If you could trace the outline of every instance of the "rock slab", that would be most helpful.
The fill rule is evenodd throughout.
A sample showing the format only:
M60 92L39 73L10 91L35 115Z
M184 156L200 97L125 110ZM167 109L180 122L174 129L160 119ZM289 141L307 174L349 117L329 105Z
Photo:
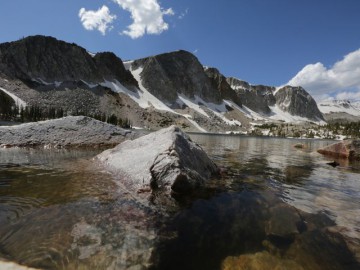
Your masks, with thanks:
M169 194L184 194L204 185L206 181L213 175L218 173L218 168L212 160L207 155L200 146L195 143L179 128L175 126L174 126L149 134L132 141L125 141L113 149L107 150L97 156L97 159L101 162L111 171L120 175L124 175L125 186L129 187L138 191L145 188L150 188L154 190L162 190Z
M121 142L134 136L133 132L121 128L116 126L99 121L89 117L81 116L70 116L58 119L23 124L15 126L6 126L0 127L0 147L37 147L42 146L46 148L82 147L113 146L118 144Z
M360 160L360 140L347 140L332 144L317 150L320 154L336 157L341 158L346 158L350 160Z

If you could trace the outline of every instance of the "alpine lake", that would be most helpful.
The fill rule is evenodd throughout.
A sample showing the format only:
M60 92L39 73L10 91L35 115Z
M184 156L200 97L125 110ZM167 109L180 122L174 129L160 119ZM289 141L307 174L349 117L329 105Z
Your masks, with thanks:
M334 160L320 155L315 150L334 142L326 140L309 140L221 135L191 134L192 140L200 144L221 169L222 175L212 179L205 188L184 198L170 199L171 203L153 203L127 191L121 184L121 180L105 171L92 160L101 150L90 150L0 149L0 258L41 269L263 269L360 269L360 163L338 160L340 166L334 167L326 164ZM300 143L304 146L300 149L293 146Z

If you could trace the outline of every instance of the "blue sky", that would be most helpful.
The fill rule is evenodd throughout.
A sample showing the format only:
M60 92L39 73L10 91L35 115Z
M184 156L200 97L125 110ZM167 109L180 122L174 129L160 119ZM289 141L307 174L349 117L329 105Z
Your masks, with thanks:
M360 98L360 0L231 0L224 1L212 0L162 0L88 0L3 0L0 5L0 42L13 41L25 36L37 34L50 35L63 40L76 43L92 52L105 51L113 51L123 59L134 59L180 49L184 49L194 53L204 65L217 67L225 76L232 76L246 80L253 84L262 84L278 86L288 83L303 85L308 91L319 99L328 97L351 98ZM96 24L95 13L103 18L102 28ZM135 19L151 23L141 28L141 23L134 23ZM144 5L149 5L148 12L144 11ZM133 24L133 31L127 27Z

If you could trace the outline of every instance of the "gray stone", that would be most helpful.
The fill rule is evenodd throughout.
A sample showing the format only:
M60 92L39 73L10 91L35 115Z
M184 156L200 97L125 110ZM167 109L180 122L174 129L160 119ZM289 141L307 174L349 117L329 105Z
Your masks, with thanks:
M179 51L162 54L134 61L132 65L132 69L143 68L141 75L142 82L145 88L147 89L155 96L166 103L175 103L178 97L178 94L183 94L192 99L195 95L200 97L209 102L218 103L222 101L220 93L212 85L202 66L196 57L192 54L186 51L181 50Z
M271 215L266 231L267 235L284 238L291 238L295 236L293 235L299 234L298 226L302 221L300 217L295 208L292 207L285 204L280 204L270 209L270 215Z
M271 112L269 106L274 106L276 101L273 93L275 91L275 87L260 85L251 85L244 81L239 80L235 78L227 78L227 81L236 92L241 101L244 105L252 110L266 115Z
M150 188L163 191L167 194L176 193L186 193L204 185L206 181L214 174L218 173L218 169L214 162L210 159L200 146L191 141L189 137L176 126L171 127L149 134L132 141L126 141L114 148L103 152L96 157L107 168L114 173L119 175L125 182L125 186L130 189L136 191L145 190Z
M221 74L218 69L214 68L205 68L205 72L210 79L213 86L213 87L219 91L222 99L230 100L232 101L240 107L242 107L242 104L241 99L237 94L235 90L231 88L231 87L227 81L226 77Z
M17 78L31 83L33 79L40 79L48 83L52 83L56 81L69 81L84 80L88 82L102 82L104 79L121 81L130 85L136 85L136 82L130 72L126 71L121 60L112 53L101 53L93 57L83 48L73 43L72 44L60 41L52 37L40 36L31 36L17 41L0 44L0 71L11 78Z
M276 100L276 104L280 107L280 109L291 114L292 115L296 115L310 119L315 121L324 120L324 118L322 114L318 108L316 103L309 93L305 91L302 87L285 86L277 91L275 95Z
M4 261L0 259L0 269L5 270L37 270L34 268L32 268L20 265L16 263L7 261Z
M81 147L113 146L127 139L131 138L136 135L132 132L113 125L102 122L88 117L80 116L69 116L63 118L38 122L28 123L15 126L6 126L0 127L0 145L3 147L35 147L42 146L46 148Z
M334 232L326 228L324 229L318 229L301 234L296 236L294 243L289 248L284 255L285 258L290 258L301 265L305 269L312 269L316 270L327 269L360 269L360 264L356 260L354 255L349 248L344 238L340 233Z

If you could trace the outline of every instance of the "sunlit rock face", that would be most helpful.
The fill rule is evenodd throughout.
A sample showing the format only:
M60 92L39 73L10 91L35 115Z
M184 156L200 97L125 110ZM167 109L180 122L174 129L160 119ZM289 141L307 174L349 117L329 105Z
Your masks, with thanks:
M331 156L333 157L346 158L350 160L360 160L360 140L348 140L336 143L335 143L320 149L317 151L321 154Z
M0 147L33 147L56 148L79 147L113 146L123 141L132 137L134 133L116 126L99 121L89 117L81 116L69 116L63 118L38 122L28 123L15 126L6 127L0 127Z
M9 270L36 270L35 268L31 268L17 264L18 263L4 261L0 261L0 269Z
M219 103L222 101L220 93L213 87L200 62L194 55L186 51L181 50L173 52L162 54L134 61L132 65L132 69L135 70L142 67L141 77L143 86L155 96L166 103L174 104L178 98L178 94L182 94L190 98L197 96L208 102Z
M310 119L315 121L324 120L324 118L322 114L318 108L316 103L310 94L301 87L285 86L277 91L275 94L276 103L284 112L288 112L292 115L296 115Z
M123 178L126 186L138 191L144 189L162 190L169 194L181 194L186 193L204 185L207 180L214 174L218 173L218 168L202 149L199 145L191 141L191 139L176 126L171 127L155 132L132 141L126 141L113 149L107 150L96 157L101 161L109 170L120 175L125 175Z

